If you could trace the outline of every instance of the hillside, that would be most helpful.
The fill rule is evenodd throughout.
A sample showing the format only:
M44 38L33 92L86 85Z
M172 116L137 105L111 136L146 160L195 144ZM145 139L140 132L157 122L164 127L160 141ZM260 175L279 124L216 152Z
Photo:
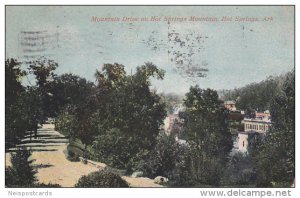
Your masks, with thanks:
M219 96L223 101L230 100L236 100L236 105L238 109L247 110L255 110L262 111L270 109L270 105L273 97L279 93L286 78L291 75L294 75L294 70L283 75L277 76L271 76L264 80L260 82L256 83L252 83L243 87L231 90L222 90L218 91Z

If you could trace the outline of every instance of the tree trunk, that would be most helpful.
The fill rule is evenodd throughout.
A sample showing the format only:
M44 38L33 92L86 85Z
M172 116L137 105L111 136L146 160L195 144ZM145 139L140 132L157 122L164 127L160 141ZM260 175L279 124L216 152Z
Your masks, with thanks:
M37 139L37 134L38 124L36 123L34 127L34 137L35 135L34 139Z

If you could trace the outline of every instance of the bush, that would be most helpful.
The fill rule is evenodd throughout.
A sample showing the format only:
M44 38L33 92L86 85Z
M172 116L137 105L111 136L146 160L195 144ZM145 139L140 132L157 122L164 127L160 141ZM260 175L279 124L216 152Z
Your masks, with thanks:
M80 161L79 156L80 155L77 155L73 150L71 146L70 148L68 144L66 152L66 157L69 161L74 162L78 162Z
M156 145L152 151L145 150L141 150L135 157L131 159L130 163L132 167L130 168L134 171L143 171L144 175L151 178L155 178L157 176L169 177L172 173L175 168L180 156L180 146L173 136L168 136L164 134L158 137Z
M118 129L114 128L109 130L103 135L98 136L94 142L92 147L94 150L94 158L95 160L103 162L112 167L122 169L127 168L130 160L133 156L135 156L138 151L137 144L133 137L130 137L123 133Z
M97 188L103 188L107 187L111 188L122 187L129 187L126 181L124 180L118 175L114 173L105 170L101 170L99 171L90 173L90 174L86 176L82 176L77 183L76 185L75 183L75 187L84 188L88 188L92 187Z
M94 156L94 154L97 152L89 145L85 146L78 138L73 138L69 140L69 143L65 152L66 158L70 161L76 162L80 161L79 157L83 157L84 158L93 160L97 160Z
M17 177L18 177L16 172L13 168L9 167L7 168L5 168L5 186L8 187L12 187L16 185L17 185L17 181L18 181Z
M36 175L36 171L32 168L31 163L32 165L33 160L29 160L30 155L31 157L31 152L25 149L18 149L15 154L13 153L12 152L11 159L12 167L6 168L5 173L6 185L7 187L20 186L20 187L24 186L33 185L36 180L35 173Z

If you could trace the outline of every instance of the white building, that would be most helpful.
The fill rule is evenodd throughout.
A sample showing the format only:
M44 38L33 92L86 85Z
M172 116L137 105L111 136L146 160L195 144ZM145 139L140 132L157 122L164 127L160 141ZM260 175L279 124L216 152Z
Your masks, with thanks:
M268 111L264 111L266 112L260 113L256 112L256 117L254 118L244 118L243 122L244 124L244 131L238 133L237 143L237 147L238 151L242 152L246 152L248 151L249 143L249 139L251 135L257 135L261 134L265 135L271 126L271 119L270 115Z
M244 123L244 127L245 131L254 131L260 133L266 133L271 125L271 120L267 120L255 119L257 118L253 119L249 119L245 118L243 121Z
M251 135L255 135L256 132L254 131L249 131L245 132L239 132L238 135L238 143L237 147L238 151L243 152L244 152L244 153L248 151L249 142L249 138Z

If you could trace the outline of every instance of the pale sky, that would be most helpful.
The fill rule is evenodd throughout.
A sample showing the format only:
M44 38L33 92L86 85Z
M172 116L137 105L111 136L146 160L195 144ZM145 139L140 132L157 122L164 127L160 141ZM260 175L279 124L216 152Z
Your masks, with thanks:
M105 63L119 63L124 65L128 73L146 62L151 62L167 72L164 81L153 80L153 87L159 91L183 93L187 91L191 85L199 84L200 88L227 89L233 89L254 82L258 82L271 75L279 75L292 70L294 66L294 7L290 6L138 6L6 6L6 58L15 58L24 61L24 56L36 56L43 55L59 63L58 74L70 72L94 81L94 73ZM203 64L208 71L205 78L193 77L184 74L188 68L196 68ZM125 17L138 17L139 21L97 22L92 21L93 16L98 18L117 17L121 20ZM191 16L217 18L219 21L189 21ZM174 17L187 18L187 21L172 21L168 24L163 17ZM161 22L141 21L145 17L151 18L152 16L161 17ZM259 21L235 21L236 17L245 18L257 18ZM185 57L181 63L176 63L178 53ZM232 21L220 21L225 16L232 17ZM178 38L185 41L184 46L179 46Z

